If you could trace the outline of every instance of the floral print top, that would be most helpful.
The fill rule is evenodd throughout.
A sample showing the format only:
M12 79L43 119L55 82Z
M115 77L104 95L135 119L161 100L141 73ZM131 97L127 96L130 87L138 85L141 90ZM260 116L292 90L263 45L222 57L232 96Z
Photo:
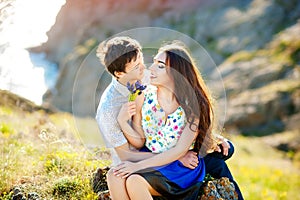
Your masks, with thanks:
M142 108L142 125L146 139L146 144L145 142L146 147L154 153L160 153L165 151L175 146L186 124L186 119L184 111L182 107L180 106L172 113L167 116L164 111L159 104L157 98L157 88L153 86L147 86L147 88L144 92L145 99Z

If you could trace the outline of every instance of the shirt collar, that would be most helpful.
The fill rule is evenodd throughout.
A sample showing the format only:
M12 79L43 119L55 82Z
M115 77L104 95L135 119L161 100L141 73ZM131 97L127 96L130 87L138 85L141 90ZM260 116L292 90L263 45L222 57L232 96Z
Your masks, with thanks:
M113 87L115 87L117 91L121 93L124 97L128 97L130 93L126 86L122 85L119 81L116 80L118 79L112 78L112 83Z

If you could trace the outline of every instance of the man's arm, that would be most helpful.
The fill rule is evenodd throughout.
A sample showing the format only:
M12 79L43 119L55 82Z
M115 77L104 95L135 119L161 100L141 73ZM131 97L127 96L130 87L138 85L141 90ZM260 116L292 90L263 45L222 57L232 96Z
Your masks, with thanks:
M118 115L117 120L121 128L124 135L128 141L131 145L138 149L143 147L145 142L144 132L135 131L132 127L128 122L132 117L134 115L135 120L132 121L133 126L136 127L137 121L142 119L141 118L140 113L136 111L136 103L134 102L129 102L125 104L124 104L121 109Z
M136 148L139 149L143 147L145 143L145 136L141 125L142 117L141 112L142 106L144 99L144 95L142 94L138 96L134 102L129 102L123 105L118 115L117 120L125 136L130 144ZM132 125L129 124L127 120L132 119Z

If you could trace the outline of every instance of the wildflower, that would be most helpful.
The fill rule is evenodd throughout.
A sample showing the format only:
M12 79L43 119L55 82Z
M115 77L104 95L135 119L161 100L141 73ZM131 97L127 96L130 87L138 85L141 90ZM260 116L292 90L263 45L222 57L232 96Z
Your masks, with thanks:
M130 101L134 101L138 95L142 94L142 92L145 88L146 90L146 86L141 84L141 83L142 82L139 81L135 82L135 84L129 84L131 83L127 82L127 87L131 94L130 93L129 98L128 100Z

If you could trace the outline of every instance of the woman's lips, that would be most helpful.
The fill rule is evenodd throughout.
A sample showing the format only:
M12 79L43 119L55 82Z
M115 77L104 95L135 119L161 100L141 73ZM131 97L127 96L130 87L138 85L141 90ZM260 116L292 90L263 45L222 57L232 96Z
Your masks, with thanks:
M156 76L152 74L150 76L151 80L152 78L156 78Z

